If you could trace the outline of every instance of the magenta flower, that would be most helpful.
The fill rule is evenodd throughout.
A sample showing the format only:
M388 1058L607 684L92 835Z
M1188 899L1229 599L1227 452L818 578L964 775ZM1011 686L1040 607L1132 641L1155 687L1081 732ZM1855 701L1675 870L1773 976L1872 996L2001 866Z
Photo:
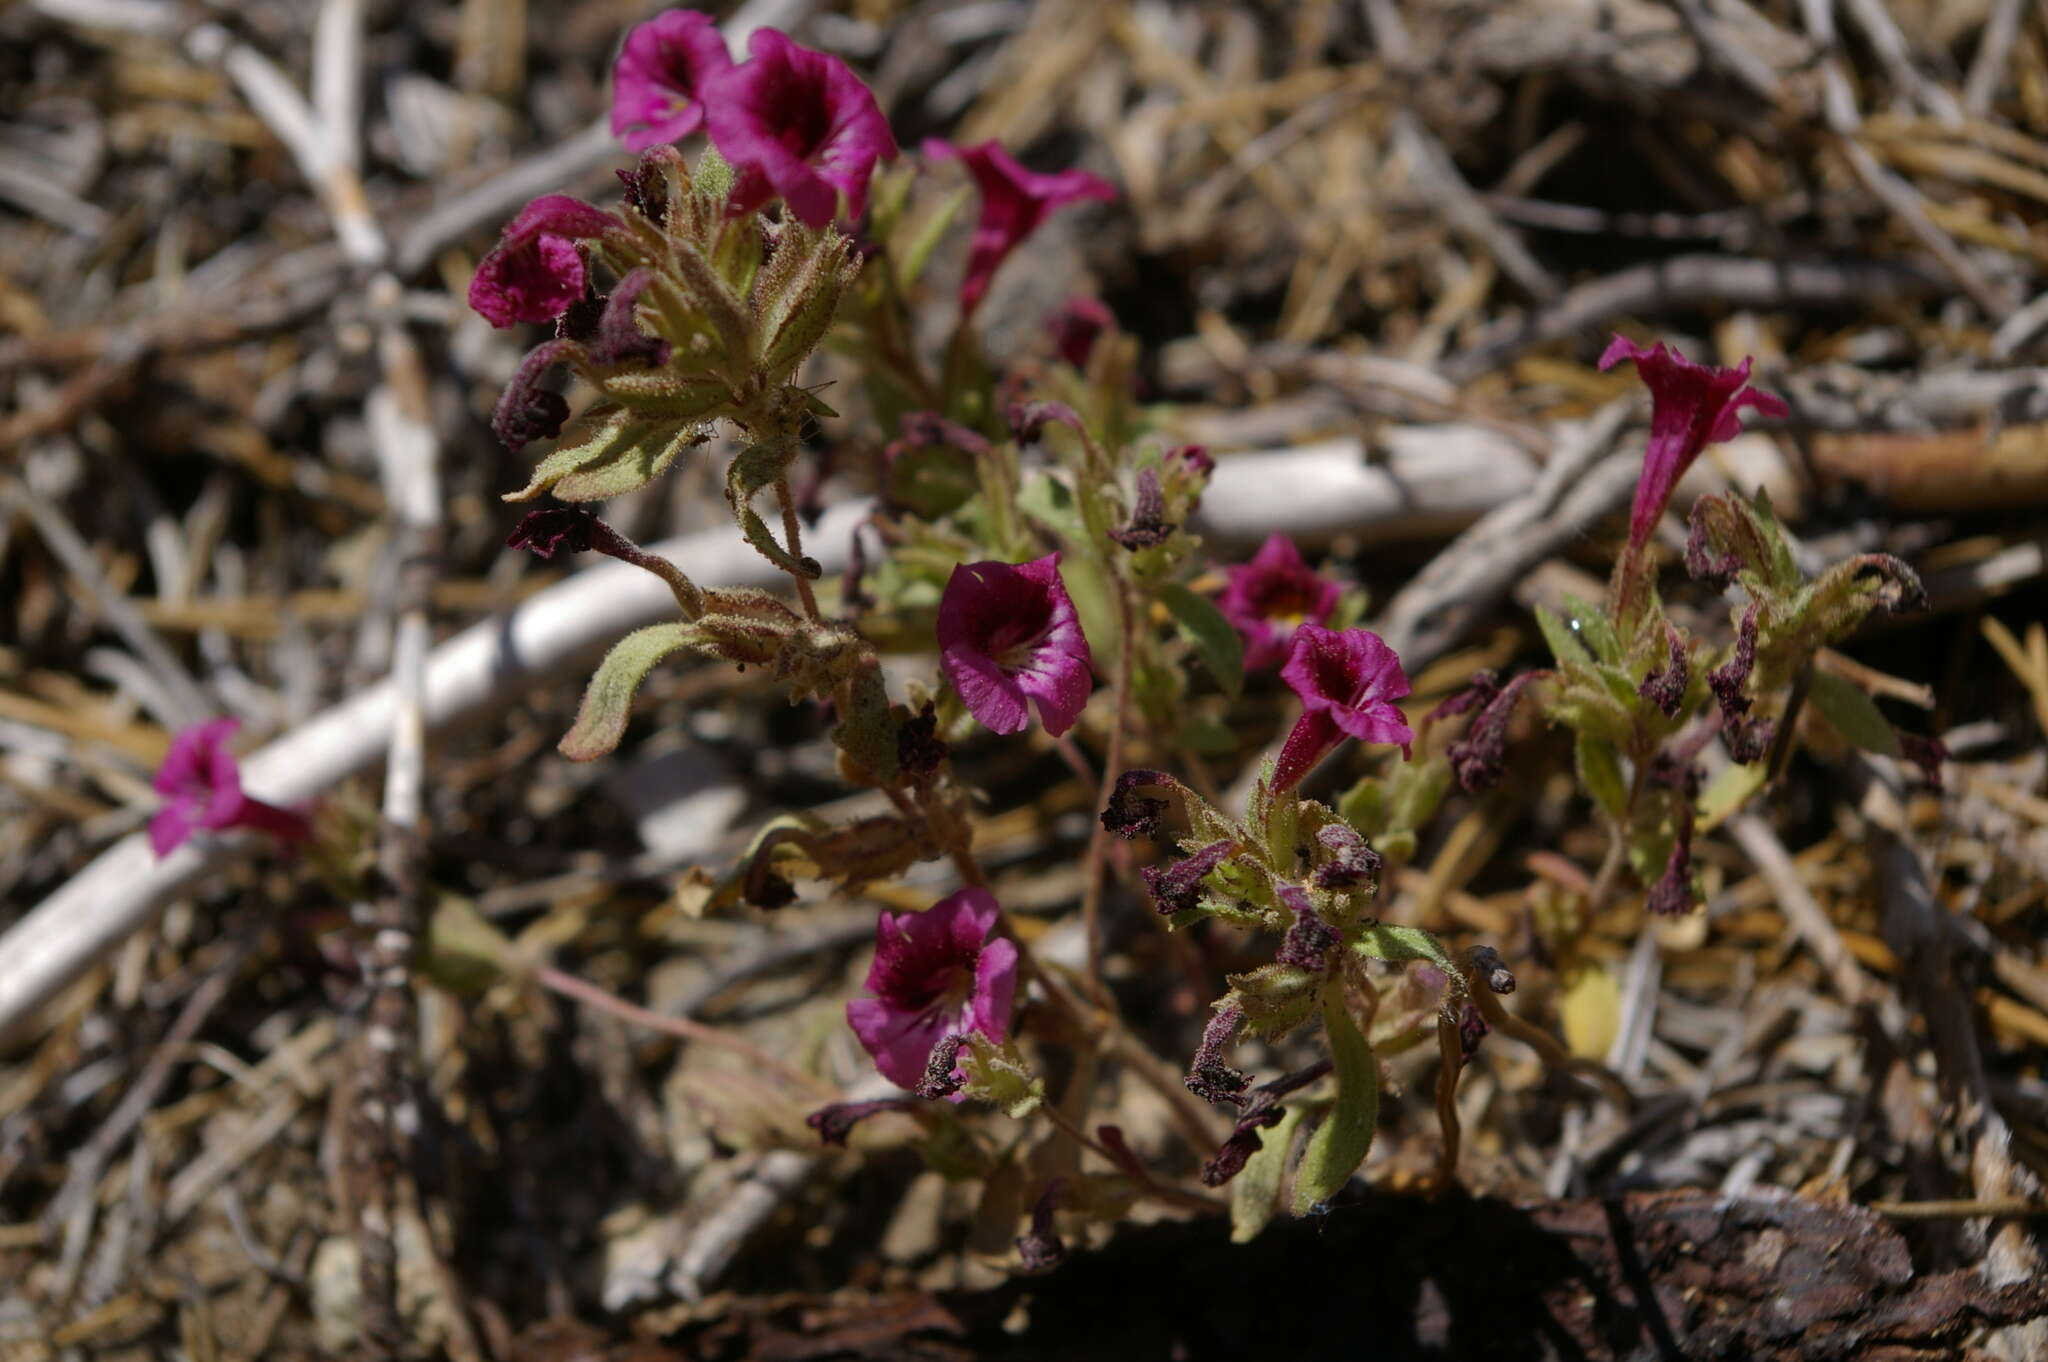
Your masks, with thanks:
M1014 734L1028 727L1027 699L1034 700L1047 733L1057 738L1073 726L1093 687L1092 659L1073 604L1057 573L1057 553L1018 565L992 561L956 566L944 590L938 607L937 632L943 672L974 717L995 733Z
M1248 564L1227 567L1228 582L1217 603L1220 610L1239 632L1245 643L1244 667L1250 670L1279 665L1287 658L1294 635L1302 624L1325 624L1339 601L1342 588L1311 570L1289 537L1277 532L1268 538Z
M469 305L497 327L553 320L586 296L587 268L576 241L603 237L624 226L615 216L566 195L546 195L532 201L504 230L498 246L483 258L471 280Z
M199 830L217 831L250 827L289 842L300 842L311 836L310 822L302 814L265 803L242 792L237 762L226 743L239 724L234 718L221 718L186 728L176 735L154 780L154 789L166 799L149 824L150 843L158 858L166 857Z
M867 86L838 58L802 47L774 28L756 29L749 38L750 60L706 77L703 93L706 126L717 149L739 171L729 208L735 213L751 213L779 194L795 216L815 230L832 222L843 194L848 218L862 215L873 165L898 153L892 131Z
M679 140L697 130L706 120L699 93L710 78L734 65L725 43L709 15L693 10L669 10L631 29L615 66L611 129L627 149L637 151Z
M1277 764L1273 789L1290 789L1347 736L1369 742L1398 743L1407 758L1414 735L1394 701L1409 694L1410 687L1396 654L1379 636L1365 629L1334 631L1306 623L1295 630L1291 653L1280 674L1302 701L1303 713L1284 743Z
M847 1005L848 1022L884 1077L909 1090L923 1083L935 1046L948 1037L977 1032L998 1043L1005 1039L1016 981L1019 951L1012 941L987 939L1001 912L988 890L972 886L948 896L923 912L881 913L877 927L876 954L865 984L874 997L854 1000Z
M975 180L981 193L981 215L971 241L968 267L960 289L961 320L970 318L987 292L993 274L1012 250L1036 230L1050 211L1071 202L1087 199L1108 201L1117 197L1114 187L1095 175L1077 170L1053 174L1039 174L1022 167L996 140L961 149L938 138L924 142L925 156L936 159L960 157Z
M1598 362L1602 371L1625 359L1632 359L1653 397L1652 425L1642 474L1631 509L1630 551L1640 550L1661 517L1680 479L1708 444L1730 440L1742 431L1741 410L1749 406L1771 417L1785 417L1788 408L1780 398L1748 387L1751 358L1732 369L1697 364L1660 342L1646 349L1617 334Z

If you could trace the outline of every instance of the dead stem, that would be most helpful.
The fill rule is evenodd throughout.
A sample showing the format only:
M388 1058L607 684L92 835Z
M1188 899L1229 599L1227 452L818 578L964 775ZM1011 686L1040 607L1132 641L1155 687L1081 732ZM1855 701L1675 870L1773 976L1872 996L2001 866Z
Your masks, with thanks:
M1125 731L1128 724L1132 661L1133 613L1127 584L1118 578L1118 598L1120 629L1118 654L1113 679L1113 711L1104 768L1093 808L1098 813L1109 804L1122 769ZM1101 975L1102 941L1100 915L1109 842L1109 830L1099 817L1094 819L1084 869L1082 908L1087 942L1085 979L1091 998L1106 1010L1112 1009Z

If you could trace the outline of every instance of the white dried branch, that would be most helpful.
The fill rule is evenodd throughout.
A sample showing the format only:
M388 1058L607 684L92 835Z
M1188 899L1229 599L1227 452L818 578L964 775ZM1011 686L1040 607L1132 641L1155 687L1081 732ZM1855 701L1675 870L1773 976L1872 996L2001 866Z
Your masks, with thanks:
M1282 529L1310 542L1344 532L1367 540L1450 532L1531 486L1536 472L1528 457L1497 433L1470 426L1409 427L1392 433L1387 457L1373 463L1356 440L1222 458L1204 502L1203 533L1222 543L1249 543ZM428 656L423 676L422 722L427 733L473 717L583 667L625 632L670 616L674 598L657 578L607 560L447 639ZM6 1037L181 892L252 848L247 839L194 840L159 862L139 832L114 845L0 937L0 1040ZM374 766L387 751L400 709L396 687L388 679L335 706L255 752L243 764L244 785L253 795L283 804L307 800ZM699 583L770 587L786 580L726 527L652 546ZM859 499L832 508L806 536L806 550L830 572L843 569L853 529L873 508Z

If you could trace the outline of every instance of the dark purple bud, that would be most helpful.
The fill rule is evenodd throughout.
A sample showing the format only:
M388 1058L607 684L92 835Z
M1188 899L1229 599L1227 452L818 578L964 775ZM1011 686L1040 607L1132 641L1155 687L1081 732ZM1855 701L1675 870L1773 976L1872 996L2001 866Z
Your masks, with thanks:
M642 364L651 368L666 363L670 354L669 343L640 330L634 313L638 299L652 281L653 271L642 265L628 273L618 284L609 297L590 349L593 362L606 365Z
M1539 670L1522 673L1505 684L1470 723L1464 738L1448 747L1446 755L1463 789L1471 793L1490 788L1500 777L1504 761L1508 726L1522 690L1532 681L1550 673Z
M898 763L905 776L914 782L930 780L948 754L948 746L936 734L937 723L935 707L928 701L918 714L905 721L898 731Z
M1432 723L1438 720L1454 717L1485 707L1499 694L1500 686L1497 674L1488 668L1473 674L1464 687L1444 700L1426 716L1425 722Z
M1137 495L1131 518L1127 525L1110 531L1110 536L1126 549L1134 551L1162 543L1169 538L1177 527L1165 521L1165 503L1162 489L1156 472L1148 467L1137 475Z
M901 437L889 447L893 450L897 448L940 446L953 448L978 457L989 452L989 441L978 432L929 410L919 410L904 414L901 423Z
M1492 1029L1482 1011L1468 998L1460 1006L1458 1025L1462 1057L1467 1063L1473 1058L1480 1044Z
M1948 750L1940 738L1900 732L1897 735L1902 749L1908 760L1918 767L1925 783L1932 792L1940 793L1944 788L1940 767L1950 758Z
M1752 599L1740 622L1733 655L1728 663L1709 671L1706 677L1720 707L1722 737L1732 759L1740 764L1751 764L1761 759L1768 750L1775 725L1768 719L1745 719L1753 702L1744 692L1756 661L1760 603Z
M1679 630L1667 621L1666 627L1669 656L1665 665L1651 670L1639 687L1639 695L1654 704L1670 720L1678 717L1689 682L1689 662Z
M1224 1052L1232 1042L1244 1016L1242 1008L1235 1004L1227 1004L1215 1012L1205 1027L1201 1043L1184 1082L1189 1091L1203 1100L1220 1105L1244 1106L1244 1099L1241 1095L1250 1082L1249 1076L1230 1067L1225 1061Z
M1483 983L1494 993L1504 995L1514 993L1517 981L1496 949L1485 945L1475 945L1467 951L1467 959L1472 977Z
M1056 1268L1066 1257L1066 1247L1054 1230L1054 1211L1064 1180L1054 1176L1034 1204L1030 1232L1015 1241L1024 1271L1029 1274L1042 1274Z
M1317 841L1332 854L1334 859L1317 870L1314 877L1316 887L1327 889L1345 889L1363 885L1375 891L1383 863L1379 855L1355 829L1344 823L1331 823L1317 833Z
M1202 444L1189 444L1173 447L1165 456L1168 461L1180 461L1199 477L1205 479L1213 475L1217 462Z
M1047 421L1056 421L1067 425L1078 432L1085 430L1079 417L1069 404L1054 401L1012 402L1007 414L1014 437L1021 446L1037 442Z
M1689 517L1689 529L1684 561L1689 576L1706 584L1718 591L1727 588L1741 568L1741 558L1732 552L1716 556L1710 545L1706 511L1710 499L1703 497L1694 504Z
M1324 1058L1304 1068L1262 1085L1253 1092L1230 1135L1202 1171L1201 1180L1208 1187L1222 1186L1241 1172L1248 1158L1262 1146L1261 1130L1277 1125L1285 1114L1280 1099L1329 1073L1333 1064Z
M615 171L624 189L624 200L627 206L656 227L664 226L668 207L665 176L662 164L673 152L672 147L649 149L636 167Z
M1903 561L1889 554L1875 553L1860 556L1854 560L1858 574L1872 572L1883 580L1878 593L1878 603L1888 613L1896 614L1913 609L1925 609L1928 605L1928 598L1923 584L1917 573Z
M559 433L569 414L568 404L562 396L541 386L548 372L572 350L571 342L556 340L542 343L527 354L502 394L492 414L492 429L508 452L517 453L534 440L551 438Z
M806 1124L818 1132L822 1144L844 1147L853 1127L869 1117L886 1112L910 1110L910 1100L902 1098L885 1098L872 1101L829 1104L806 1116Z
M955 1073L959 1051L967 1041L965 1035L956 1034L943 1037L933 1048L924 1076L915 1089L917 1096L929 1099L948 1098L961 1089L962 1081Z
M1099 817L1104 828L1127 839L1157 836L1161 818L1169 807L1166 800L1136 794L1137 789L1148 786L1178 788L1178 782L1163 772L1145 769L1132 769L1124 772L1117 778L1107 805Z
M1191 855L1166 867L1145 867L1141 873L1148 890L1152 894L1158 912L1165 917L1199 908L1202 879L1240 848L1234 840L1225 839L1205 846Z
M1676 831L1670 855L1663 873L1649 891L1646 904L1648 911L1659 916L1682 916L1694 907L1690 853L1693 828L1693 812L1690 800L1681 799L1676 802Z
M1320 918L1305 891L1295 885L1281 885L1276 892L1281 902L1295 915L1275 956L1276 962L1293 966L1319 975L1328 972L1328 954L1342 942L1341 933Z
M556 319L555 338L584 343L595 337L607 306L607 298L586 291L585 296L572 304Z
M507 547L528 549L543 560L551 560L559 553L579 553L592 549L602 523L595 515L579 507L562 506L537 509L526 514L505 541Z

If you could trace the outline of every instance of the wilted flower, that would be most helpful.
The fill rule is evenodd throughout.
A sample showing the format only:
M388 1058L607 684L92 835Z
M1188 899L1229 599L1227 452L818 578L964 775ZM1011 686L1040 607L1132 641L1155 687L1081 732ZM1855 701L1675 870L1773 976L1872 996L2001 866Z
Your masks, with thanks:
M1033 233L1051 210L1077 200L1114 200L1117 191L1103 179L1084 171L1075 170L1054 174L1036 173L1022 166L995 140L962 149L940 139L929 139L923 144L926 156L936 159L960 157L975 180L981 194L981 214L971 241L969 261L960 291L961 320L971 317L988 290L993 274L1014 248Z
M849 218L862 215L875 162L895 157L898 149L889 125L868 88L840 59L798 45L778 30L762 27L749 37L751 59L709 78L703 93L706 122L713 143L738 172L730 207L736 213L753 212L778 194L797 218L815 230L832 222L843 193Z
M1224 839L1206 845L1183 859L1163 866L1147 866L1141 872L1142 879L1154 899L1157 910L1164 916L1193 911L1199 907L1201 899L1201 884L1205 877L1240 849L1236 840Z
M226 744L239 725L234 718L220 718L179 731L155 777L154 788L166 800L148 825L151 844L158 858L167 856L199 830L216 831L245 828L266 832L286 842L304 841L312 834L309 822L302 814L265 803L242 792L238 763Z
M695 10L668 10L630 30L614 70L611 132L631 151L681 139L698 129L706 119L699 95L710 78L734 65L724 42L710 16Z
M583 255L575 242L604 236L624 226L615 216L566 195L546 195L532 201L503 231L499 244L479 263L470 283L469 305L497 327L553 320L585 297L588 277Z
M881 913L877 927L876 954L865 984L874 997L854 1000L847 1005L848 1022L884 1077L913 1091L923 1082L934 1049L947 1037L977 1032L998 1043L1006 1038L1019 956L1014 942L987 939L1001 912L988 890L972 886L948 896L923 912Z
M1249 563L1227 567L1227 585L1218 600L1218 607L1241 635L1245 645L1244 666L1249 670L1279 665L1287 658L1296 630L1303 624L1324 625L1338 604L1342 588L1311 570L1290 538L1277 532L1268 538Z
M1304 711L1287 738L1278 759L1273 789L1288 790L1347 736L1370 742L1398 743L1408 757L1414 735L1394 701L1409 694L1410 687L1395 652L1377 635L1365 629L1334 631L1306 623L1295 631L1291 653L1280 674L1303 702Z
M1015 565L992 561L957 566L944 589L938 609L937 630L943 672L974 717L993 732L1012 735L1028 727L1027 697L1035 702L1046 731L1056 738L1070 729L1085 705L1093 683L1090 652L1072 602L1057 573L1058 554Z
M1631 510L1630 547L1636 550L1648 539L1681 478L1708 444L1730 440L1741 432L1741 409L1752 407L1768 416L1785 417L1788 408L1780 398L1748 387L1752 361L1748 358L1732 369L1697 364L1660 342L1646 349L1617 334L1598 363L1602 371L1625 359L1633 359L1653 398L1652 422L1644 466Z

